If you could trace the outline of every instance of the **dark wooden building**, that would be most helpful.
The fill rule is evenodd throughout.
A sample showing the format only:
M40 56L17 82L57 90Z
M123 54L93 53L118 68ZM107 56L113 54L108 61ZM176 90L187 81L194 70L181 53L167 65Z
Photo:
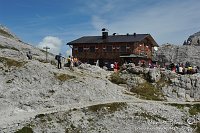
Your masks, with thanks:
M73 57L77 57L81 62L86 62L91 64L95 64L96 61L99 60L99 66L103 66L109 63L118 62L121 64L126 61L127 62L132 62L136 64L136 65L142 62L148 63L151 62L152 56L153 48L158 46L158 45L150 34L139 34L133 33L135 34L119 35L114 34L109 36L107 31L102 31L102 36L85 36L75 40L68 43L66 44L69 45L72 49L72 55Z

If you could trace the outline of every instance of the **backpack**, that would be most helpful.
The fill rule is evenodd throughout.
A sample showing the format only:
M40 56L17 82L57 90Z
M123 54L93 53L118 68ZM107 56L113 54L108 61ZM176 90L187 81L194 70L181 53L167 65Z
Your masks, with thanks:
M57 61L59 57L58 56L57 54L55 57L55 58Z

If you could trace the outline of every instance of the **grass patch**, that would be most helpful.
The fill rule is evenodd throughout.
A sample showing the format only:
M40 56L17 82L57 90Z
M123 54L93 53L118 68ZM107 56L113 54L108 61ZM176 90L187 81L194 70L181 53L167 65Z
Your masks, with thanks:
M88 110L94 112L98 112L104 110L105 110L109 113L115 113L113 112L121 110L127 106L127 103L123 102L117 102L113 103L102 104L96 105L90 106L89 105Z
M191 115L198 115L196 114L200 113L200 104L192 104L194 105L186 104L182 104L173 103L169 104L169 105L177 107L179 109L184 109L184 107L188 107L189 108L188 113Z
M198 115L196 114L200 113L200 104L195 104L191 106L189 110L189 113L192 115Z
M33 132L32 128L28 127L23 127L23 128L15 132L16 133L33 133Z
M62 74L54 73L54 77L60 81L62 81L63 82L68 80L71 79L75 78L75 76L68 75L66 74Z
M188 104L181 104L173 103L168 104L172 106L173 106L179 109L184 109L184 107L188 107L190 105Z
M185 125L179 124L175 123L177 124L173 124L173 127L176 127L180 128Z
M195 131L196 133L200 133L200 123L197 123L197 126Z
M172 81L165 76L165 75L161 73L161 77L159 81L157 83L156 81L158 88L161 88L167 85L168 87L171 83L172 85Z
M136 87L131 89L130 91L139 95L140 98L148 100L155 100L160 101L164 100L164 97L160 90L152 85L151 83L147 82L140 84Z
M5 82L7 83L12 83L14 79L10 79Z
M39 114L35 116L35 120L37 118L42 118L46 115L42 114Z
M147 113L140 113L138 112L133 114L136 116L141 116L147 119L157 121L158 123L159 120L166 121L167 121L167 119L158 115L154 115Z
M48 115L43 114L39 114L35 116L35 119L39 119L40 121L40 122L44 123L48 121L52 121L52 118Z
M11 49L16 51L20 51L16 48L14 47L11 47L0 45L0 49Z
M24 66L27 62L20 62L13 59L11 59L4 57L0 57L0 61L3 62L4 62L5 65L9 68L13 66L16 67L20 68L20 67Z
M110 81L113 83L118 84L126 84L126 81L122 78L120 76L118 72L117 73L113 73L110 77Z

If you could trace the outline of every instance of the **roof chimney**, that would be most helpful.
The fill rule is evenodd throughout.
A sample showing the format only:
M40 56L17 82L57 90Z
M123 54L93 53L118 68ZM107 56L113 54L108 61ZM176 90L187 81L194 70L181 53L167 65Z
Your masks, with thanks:
M134 33L133 36L136 37L136 33Z
M107 33L108 30L104 28L102 30L102 39L107 39L108 37L108 31ZM106 32L106 30L107 30L107 31Z

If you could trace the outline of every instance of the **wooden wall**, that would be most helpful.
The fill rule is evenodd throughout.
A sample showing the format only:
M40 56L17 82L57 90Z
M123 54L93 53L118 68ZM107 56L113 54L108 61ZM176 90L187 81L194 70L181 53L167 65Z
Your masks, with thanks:
M104 61L115 62L113 61L121 62L121 58L119 56L123 55L138 54L136 55L145 54L148 59L151 59L152 57L152 46L150 41L146 40L145 40L141 42L129 43L114 43L96 44L74 44L73 47L72 54L73 56L78 58L79 59L83 62L88 62L88 64L90 59L90 62L100 59ZM122 52L120 50L120 46L126 46L126 51ZM95 51L93 52L90 51L90 46L95 46ZM83 52L78 52L78 47L83 47ZM112 47L111 51L107 51L107 46L112 46Z

